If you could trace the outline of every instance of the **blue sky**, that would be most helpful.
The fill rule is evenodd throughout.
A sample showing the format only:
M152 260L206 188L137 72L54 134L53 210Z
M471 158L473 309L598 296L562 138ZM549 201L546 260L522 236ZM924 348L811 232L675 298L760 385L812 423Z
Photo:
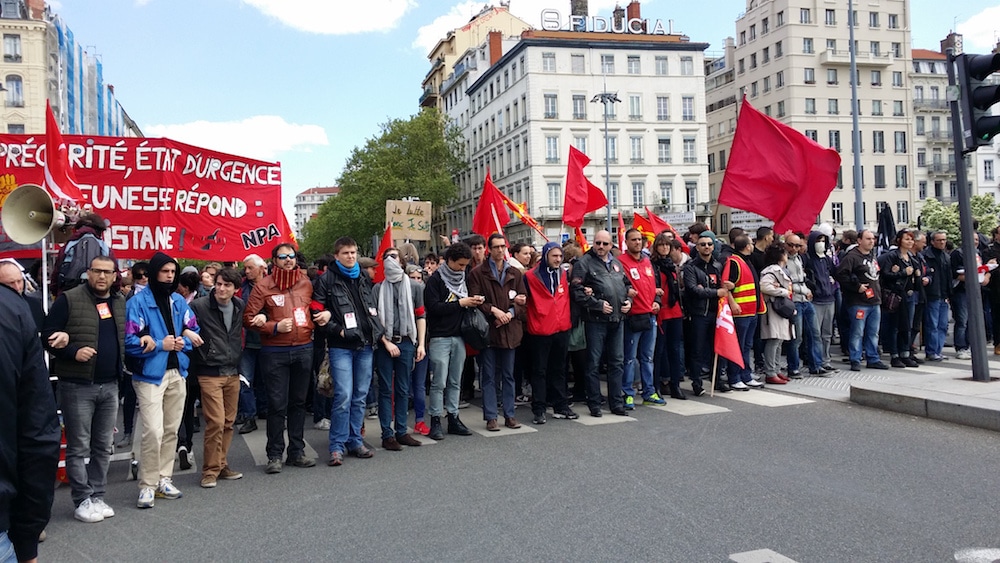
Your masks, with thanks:
M448 30L463 24L484 5L480 2L447 0L93 0L58 0L51 3L87 51L103 60L105 81L114 85L118 99L147 136L162 136L221 151L282 163L284 206L290 218L294 195L309 187L334 185L351 150L378 132L378 125L391 118L406 117L417 111L422 79L429 68L427 52ZM936 49L941 38L954 28L965 34L966 52L988 52L1000 30L1000 7L995 0L911 0L913 47ZM713 0L706 2L675 2L651 0L642 3L643 18L674 20L674 30L689 35L692 41L711 43L710 52L719 50L725 36L734 35L734 20L745 10L746 0ZM510 11L537 27L541 9L549 7L568 14L569 0L510 0ZM616 0L590 0L590 13L608 15Z

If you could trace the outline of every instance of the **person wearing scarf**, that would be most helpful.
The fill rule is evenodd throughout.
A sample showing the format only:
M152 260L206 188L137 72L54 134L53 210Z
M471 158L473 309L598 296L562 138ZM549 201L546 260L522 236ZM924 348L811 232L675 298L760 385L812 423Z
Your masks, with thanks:
M268 474L281 473L285 444L284 433L287 419L288 446L286 463L298 467L313 467L316 461L305 455L304 428L306 398L311 379L313 349L312 336L317 315L309 315L313 297L313 287L306 274L298 266L296 249L287 243L280 243L272 249L273 272L259 280L253 287L244 310L243 326L260 334L261 346L259 354L260 372L265 379L268 397L267 434L266 452L268 460L265 470Z
M143 360L141 370L133 373L133 382L138 402L143 431L140 446L138 479L140 491L137 503L138 508L153 508L154 497L173 499L181 497L182 493L172 483L173 464L179 428L186 396L185 379L188 375L189 359L187 353L202 342L198 335L199 329L196 319L183 297L176 293L178 266L176 261L164 253L158 251L149 262L149 289L137 294L126 303L125 349L126 355Z
M526 328L532 339L528 360L531 380L533 424L542 424L546 423L545 414L549 401L553 404L553 418L574 420L580 418L569 406L565 377L565 370L569 341L569 332L572 326L570 308L570 297L568 273L562 268L563 248L555 241L544 244L539 263L525 274L526 304Z
M483 296L470 296L466 282L466 269L473 257L472 250L467 244L458 241L447 248L444 258L445 264L439 267L426 282L424 293L429 340L428 349L432 371L430 398L427 410L431 417L430 439L444 440L444 432L441 421L442 412L447 412L449 434L468 436L472 434L460 419L458 411L462 377L462 371L466 356L465 346L461 334L461 321L466 308L477 306L484 302Z
M356 242L349 237L341 237L334 242L335 260L324 274L316 280L313 295L313 307L319 310L317 320L325 329L333 387L332 408L330 415L329 446L329 466L343 465L345 452L363 460L374 456L373 451L363 443L361 432L365 414L366 401L373 375L373 352L376 345L384 346L389 353L398 352L397 344L386 338L375 292L367 272L359 264Z
M394 246L382 252L385 280L375 285L375 292L378 302L378 313L385 329L384 343L375 349L374 360L379 379L378 392L378 412L382 435L382 448L390 451L401 451L403 446L421 446L420 442L407 433L410 373L415 362L420 362L425 356L424 340L426 324L421 283L409 278L400 262L400 251ZM392 426L395 419L395 433Z

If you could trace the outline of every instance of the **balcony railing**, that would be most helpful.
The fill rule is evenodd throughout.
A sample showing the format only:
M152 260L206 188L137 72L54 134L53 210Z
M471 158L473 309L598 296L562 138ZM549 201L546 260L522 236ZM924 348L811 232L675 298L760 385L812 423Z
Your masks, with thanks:
M914 107L917 109L947 110L949 110L949 104L946 100L922 99L914 99Z
M893 58L890 53L878 54L873 54L869 52L860 52L856 54L856 64L859 66L868 66L887 67L892 64ZM844 65L850 65L850 54L849 50L826 49L821 56L821 64Z

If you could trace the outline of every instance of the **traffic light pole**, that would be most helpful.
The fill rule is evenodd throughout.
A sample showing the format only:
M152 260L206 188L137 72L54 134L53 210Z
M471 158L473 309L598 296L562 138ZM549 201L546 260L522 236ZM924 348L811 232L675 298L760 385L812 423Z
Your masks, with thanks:
M949 100L951 112L954 157L958 185L957 190L959 208L962 252L968 315L967 336L972 356L972 380L977 381L990 382L990 375L986 344L986 335L981 288L978 282L978 266L976 261L978 242L976 233L973 227L972 211L963 150L964 144L962 122L959 111L959 97L952 94L957 90L955 66L956 57L953 48L947 50L948 60ZM970 96L971 92L960 91L960 96ZM995 274L1000 275L999 269Z

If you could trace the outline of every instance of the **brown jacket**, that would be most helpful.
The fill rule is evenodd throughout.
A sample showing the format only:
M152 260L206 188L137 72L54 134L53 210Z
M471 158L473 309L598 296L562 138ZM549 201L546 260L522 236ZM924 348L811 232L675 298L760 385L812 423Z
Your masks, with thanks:
M247 303L244 313L244 326L250 330L254 330L261 333L261 346L297 346L311 343L314 326L310 309L313 287L306 274L300 271L298 279L289 290L281 291L276 287L273 275L268 275L255 284ZM293 318L293 330L288 333L277 332L277 323L286 318ZM268 318L262 327L253 327L250 320L259 313L263 313ZM296 324L296 309L301 309L300 318L304 317L304 322Z
M493 274L488 258L487 261L473 269L468 278L469 295L483 295L486 299L480 307L491 324L490 336L491 346L504 349L514 349L520 345L523 337L523 322L526 317L526 306L514 305L514 296L525 294L523 274L515 268L509 266L502 286ZM508 324L497 327L492 310L493 306L508 313L513 307L514 317Z

